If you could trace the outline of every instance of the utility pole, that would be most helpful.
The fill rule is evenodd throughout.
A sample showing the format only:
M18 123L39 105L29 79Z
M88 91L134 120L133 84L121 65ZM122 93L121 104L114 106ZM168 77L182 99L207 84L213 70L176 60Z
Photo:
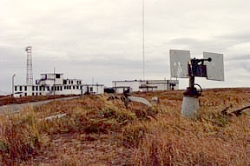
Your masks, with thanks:
M53 86L54 92L54 96L55 94L55 83L56 79L55 70L55 66L54 68L54 88Z
M12 96L14 96L14 80L15 74L13 74L12 79Z

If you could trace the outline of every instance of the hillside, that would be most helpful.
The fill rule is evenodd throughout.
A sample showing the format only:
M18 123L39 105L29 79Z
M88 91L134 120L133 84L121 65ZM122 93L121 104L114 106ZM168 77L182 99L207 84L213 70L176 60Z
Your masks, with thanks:
M134 93L133 96L143 97L150 101L155 96L159 97L160 103L154 103L152 108L133 102L126 108L122 100L113 97L113 99L108 95L92 95L68 101L57 101L35 108L26 107L20 114L6 115L1 115L1 128L0 153L2 165L105 165L250 165L250 139L249 116L246 112L242 116L225 115L220 112L227 107L229 107L228 111L233 111L244 106L250 105L250 88L234 88L232 89L213 89L205 90L200 98L200 113L197 120L193 120L187 119L180 114L183 91L171 91L144 93ZM59 118L57 117L45 118L53 115L63 115Z

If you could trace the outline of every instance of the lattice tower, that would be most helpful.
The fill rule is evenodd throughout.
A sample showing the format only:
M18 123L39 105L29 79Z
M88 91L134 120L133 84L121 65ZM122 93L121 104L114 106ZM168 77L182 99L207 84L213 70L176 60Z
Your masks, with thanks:
M33 79L32 64L32 51L31 46L27 46L29 47L26 47L27 57L27 68L26 83L28 85L32 85L33 83Z

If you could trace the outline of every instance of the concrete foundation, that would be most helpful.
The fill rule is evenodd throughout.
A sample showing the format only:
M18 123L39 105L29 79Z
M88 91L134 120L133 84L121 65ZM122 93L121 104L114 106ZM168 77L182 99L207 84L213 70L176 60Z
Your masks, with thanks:
M181 111L182 115L183 115L188 118L193 118L193 119L197 118L197 114L199 109L199 101L197 97L184 96L183 99L182 105L182 109Z

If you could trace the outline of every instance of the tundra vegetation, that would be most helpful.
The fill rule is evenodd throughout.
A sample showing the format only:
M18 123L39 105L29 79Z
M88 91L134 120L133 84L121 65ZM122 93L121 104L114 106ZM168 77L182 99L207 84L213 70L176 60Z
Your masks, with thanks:
M123 101L116 98L112 100L108 100L109 94L99 95L91 95L68 101L56 101L34 108L28 106L19 113L13 114L0 115L0 159L1 165L119 165L235 165L250 165L250 131L249 116L246 112L242 116L227 115L220 113L223 109L229 106L229 112L250 104L250 89L244 88L239 88L235 89L215 89L205 90L200 98L200 104L201 108L196 120L187 119L180 114L183 91L168 91L141 93L134 93L131 95L145 98L150 101L155 96L159 97L160 103L153 103L153 107L149 108L139 103L131 103L125 108ZM61 114L65 116L54 116Z

